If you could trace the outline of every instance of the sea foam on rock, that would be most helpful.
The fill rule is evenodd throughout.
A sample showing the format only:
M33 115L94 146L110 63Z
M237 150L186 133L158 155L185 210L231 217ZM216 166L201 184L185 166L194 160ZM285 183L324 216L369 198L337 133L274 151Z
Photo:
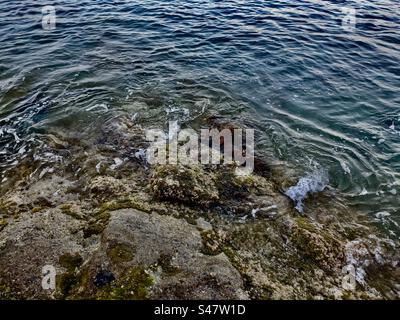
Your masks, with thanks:
M285 195L286 195L295 202L296 206L295 207L298 212L303 213L304 209L304 200L311 194L323 191L327 186L329 182L329 178L327 173L324 169L315 170L301 178L296 185L289 188L285 191Z

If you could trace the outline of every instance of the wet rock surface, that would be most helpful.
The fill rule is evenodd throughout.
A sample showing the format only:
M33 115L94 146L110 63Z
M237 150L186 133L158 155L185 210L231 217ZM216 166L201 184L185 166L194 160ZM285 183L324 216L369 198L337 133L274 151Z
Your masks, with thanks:
M307 199L305 214L301 215L294 209L293 202L282 193L291 177L286 177L257 158L258 171L247 177L234 176L234 166L210 167L172 165L150 166L140 157L131 156L143 147L141 132L129 119L123 118L113 129L104 132L104 137L83 146L74 145L74 155L45 168L33 161L28 168L26 163L19 169L25 173L15 174L16 179L2 187L0 201L0 299L312 299L368 299L399 298L399 256L398 243L385 237L368 219L342 203L339 195L330 189ZM55 290L42 289L42 268L46 265L54 266L57 273ZM344 273L343 268L349 265L353 266L356 287L351 289L343 285ZM68 148L69 142L62 142L63 148Z
M218 191L215 185L215 178L212 173L204 171L200 165L193 166L173 165L161 165L156 167L151 178L150 185L150 190L157 198L184 202L189 204L196 203L207 205L216 201L219 199Z

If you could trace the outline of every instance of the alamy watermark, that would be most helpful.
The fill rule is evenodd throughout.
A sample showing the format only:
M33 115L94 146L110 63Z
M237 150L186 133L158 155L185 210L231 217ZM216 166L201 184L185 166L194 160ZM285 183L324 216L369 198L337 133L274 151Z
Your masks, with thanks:
M42 269L42 283L41 281L42 289L45 290L55 290L56 288L56 270L54 266L50 265L44 265Z
M176 120L169 123L169 130L167 134L161 129L150 129L146 130L146 138L150 145L146 152L146 156L148 164L176 164L180 163L186 165L202 164L204 165L233 164L237 165L235 172L238 175L248 175L252 173L254 168L254 129L224 129L220 131L217 129L201 129L200 134L191 128L180 129Z
M354 266L350 264L345 266L342 269L342 274L344 275L342 279L342 288L346 290L353 291L356 289L356 271Z
M356 15L356 9L351 7L342 7L342 12L344 15L342 19L342 27L345 31L350 32L354 32L356 27L357 20Z
M54 6L51 6L49 5L42 8L42 16L43 14L42 21L42 26L43 30L49 30L47 31L54 30L56 27L56 10Z
M43 30L51 31L56 29L56 10L54 6L50 5L47 5L42 8L42 26ZM340 7L343 15L342 20L342 27L345 31L350 32L354 32L356 27L357 18L356 17L356 9L351 7ZM255 26L245 24L237 19L233 19L232 22L237 23L239 27L246 30L253 31L258 33L262 33L264 31L262 29ZM212 2L207 2L205 6L205 10L204 15L206 18L208 24L210 24L208 15L211 10L217 6ZM245 3L245 1L240 1L239 4L241 5ZM319 0L315 1L312 1L318 3Z

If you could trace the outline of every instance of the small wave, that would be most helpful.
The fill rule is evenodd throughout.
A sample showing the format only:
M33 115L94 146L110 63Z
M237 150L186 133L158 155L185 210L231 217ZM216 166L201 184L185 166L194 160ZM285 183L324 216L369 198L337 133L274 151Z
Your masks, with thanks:
M98 111L106 111L106 113L109 109L108 105L107 105L103 103L99 104L96 104L92 106L85 109L85 111L90 112L88 111L93 111L93 110L97 112Z
M189 117L190 113L189 109L181 107L169 106L166 108L165 109L165 113L166 111L167 115L174 114L180 114L186 117Z
M351 172L350 168L347 164L347 163L341 160L340 159L340 164L343 170L346 175L349 174L350 176Z
M323 191L329 183L329 179L328 174L326 170L319 168L321 169L316 169L306 175L300 179L296 185L291 187L285 191L285 195L292 199L296 204L295 208L297 211L302 213L304 210L304 205L303 201L311 194Z

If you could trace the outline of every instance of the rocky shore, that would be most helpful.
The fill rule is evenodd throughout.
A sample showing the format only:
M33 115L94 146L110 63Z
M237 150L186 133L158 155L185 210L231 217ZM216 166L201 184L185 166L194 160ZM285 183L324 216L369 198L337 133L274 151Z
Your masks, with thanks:
M335 190L329 188L307 199L304 214L297 212L295 204L282 192L299 180L283 167L271 167L263 158L256 158L254 175L239 178L234 173L234 166L220 166L148 165L142 155L146 145L141 127L128 117L122 115L112 123L105 125L100 135L91 140L71 141L49 134L45 143L36 153L25 158L8 176L1 188L0 207L0 299L330 299L391 299L400 297L400 276L398 243L388 239L369 219L346 205ZM55 266L57 273L55 290L42 290L42 268L46 265ZM356 286L353 290L343 286L344 266L354 266ZM228 126L221 122L220 127Z

